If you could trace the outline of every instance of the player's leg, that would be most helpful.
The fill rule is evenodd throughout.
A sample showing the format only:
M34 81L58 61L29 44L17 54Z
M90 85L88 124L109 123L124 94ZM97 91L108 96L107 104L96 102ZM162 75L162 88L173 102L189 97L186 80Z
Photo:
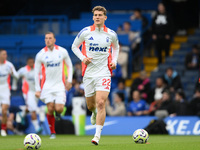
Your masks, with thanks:
M86 101L88 110L92 112L92 114L90 120L91 120L91 124L95 125L96 123L96 115L97 113L96 108L96 104L95 95L94 95L90 97L86 97Z
M56 135L55 128L55 119L54 115L55 105L55 95L51 93L48 92L50 91L44 91L44 89L41 93L40 99L45 102L45 103L47 106L47 114L46 114L50 130L51 134L50 139L55 139L55 133Z
M56 92L55 95L55 107L56 115L58 118L59 119L60 118L60 114L63 112L66 101L66 95L65 91L59 91L61 92Z
M2 109L2 117L1 130L1 136L7 136L6 130L7 118L7 113L9 106L8 104L3 104L1 105Z
M105 121L106 115L105 104L108 97L109 93L108 91L96 91L96 105L97 109L96 124L96 132L94 137L91 142L96 145L100 144L99 143L100 138L101 136L101 132Z
M64 108L64 104L55 104L56 118L56 120L60 120L60 114L63 112Z
M96 108L95 93L95 88L94 83L95 79L93 78L88 78L84 77L83 80L84 87L86 100L88 111L89 109L92 113L90 120L91 118L91 124L94 124L92 125L96 124Z
M96 87L95 85L96 97L96 105L97 109L96 124L96 132L94 137L91 142L96 145L100 144L99 143L100 138L102 129L104 124L106 115L105 104L108 97L110 91L111 77L100 77L95 79Z
M37 118L37 112L36 114L37 108L37 103L38 101L36 97L35 96L35 92L29 91L27 94L27 106L30 113L31 111L31 121L34 127L37 134L41 133L42 129L39 125L39 122Z
M54 139L55 137L56 132L55 131L55 118L53 113L54 113L55 108L55 104L53 102L49 102L48 104L47 102L47 110L48 108L47 114L47 118L50 130L51 134L50 139Z

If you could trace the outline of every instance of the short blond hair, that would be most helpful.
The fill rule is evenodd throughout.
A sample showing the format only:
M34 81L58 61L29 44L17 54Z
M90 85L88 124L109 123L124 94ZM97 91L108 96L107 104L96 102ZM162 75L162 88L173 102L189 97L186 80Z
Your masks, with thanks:
M47 34L52 34L55 39L55 34L52 32L48 31L45 33L45 37Z
M92 10L93 15L94 13L94 11L102 11L106 17L107 14L107 11L105 7L101 6L95 6Z

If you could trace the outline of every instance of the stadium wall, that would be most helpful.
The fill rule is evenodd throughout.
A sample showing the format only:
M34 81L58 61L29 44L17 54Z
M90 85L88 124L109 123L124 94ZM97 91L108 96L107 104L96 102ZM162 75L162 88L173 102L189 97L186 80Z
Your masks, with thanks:
M150 122L153 119L157 119L156 117L144 116L142 117L106 117L106 119L102 133L102 135L129 135L131 136L133 132L137 129L141 128L145 128ZM168 117L164 120L167 125L167 129L170 135L200 135L200 118L196 116L181 116L179 117ZM86 117L86 124L85 128L86 132L85 131L86 135L94 135L95 131L95 126L90 123L90 116ZM45 134L50 134L50 132L48 126L47 120L46 119L43 125L43 130L42 134L47 135ZM29 128L26 131L27 134L35 131L34 130L34 129L30 122L30 124ZM72 116L66 116L62 118L65 119L72 120Z

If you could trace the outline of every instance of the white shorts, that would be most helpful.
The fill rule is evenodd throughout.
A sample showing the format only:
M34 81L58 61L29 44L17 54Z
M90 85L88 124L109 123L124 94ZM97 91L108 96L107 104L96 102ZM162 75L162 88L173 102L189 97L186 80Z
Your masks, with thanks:
M52 102L58 104L65 104L66 102L66 95L65 91L51 92L46 91L42 91L41 94L40 99L46 104Z
M10 105L10 90L6 88L7 89L0 89L0 104L5 104Z
M27 107L28 105L28 110L31 112L36 111L38 107L38 100L35 96L35 92L33 91L28 91L28 93L27 94L23 94L23 96L25 100Z
M95 95L96 91L105 91L110 92L111 78L112 77L91 77L93 78L89 77L83 77L84 90L85 92L85 97L90 97L94 95Z

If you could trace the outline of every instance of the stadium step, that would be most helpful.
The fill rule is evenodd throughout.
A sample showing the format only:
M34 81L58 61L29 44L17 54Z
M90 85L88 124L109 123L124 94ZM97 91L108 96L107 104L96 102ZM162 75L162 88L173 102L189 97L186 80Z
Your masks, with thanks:
M170 50L179 50L181 45L180 43L174 42L170 45Z
M145 65L145 67L144 67L146 72L150 74L151 72L157 68L157 64L155 65Z
M146 66L146 64L157 64L158 62L158 58L156 57L145 57L143 58L143 62Z
M134 79L127 79L125 82L125 86L127 87L131 87L133 80Z
M188 39L187 36L175 36L174 38L174 42L179 43L187 42Z

